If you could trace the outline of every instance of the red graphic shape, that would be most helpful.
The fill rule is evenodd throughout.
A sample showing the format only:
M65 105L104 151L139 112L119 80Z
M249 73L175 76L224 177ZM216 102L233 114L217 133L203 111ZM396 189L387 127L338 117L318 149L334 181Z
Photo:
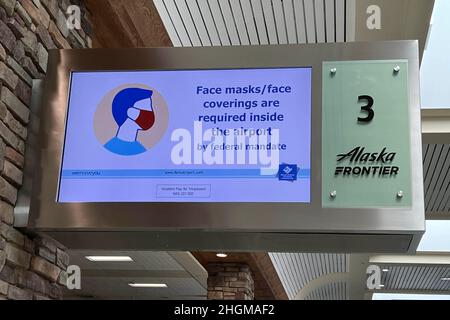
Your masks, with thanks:
M155 116L153 111L144 110L140 110L140 113L137 119L136 118L136 122L144 131L148 130L154 125L155 121Z

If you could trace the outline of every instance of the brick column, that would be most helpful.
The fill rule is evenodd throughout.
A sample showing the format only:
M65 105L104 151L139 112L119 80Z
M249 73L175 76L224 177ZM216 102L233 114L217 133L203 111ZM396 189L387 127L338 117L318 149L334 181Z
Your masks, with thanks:
M70 260L65 247L49 238L37 235L30 235L14 228L14 208L16 204L18 192L22 185L23 179L25 148L30 117L31 89L33 79L40 79L44 77L47 66L48 50L60 48L86 48L92 46L92 25L88 13L80 0L0 0L0 300L10 299L21 300L60 299L67 278L66 269ZM70 4L78 5L80 9L81 29L70 28L66 22L67 9Z
M207 300L254 300L254 283L251 271L247 264L239 263L211 263L207 265L206 269L208 273L208 282L207 280L208 287Z

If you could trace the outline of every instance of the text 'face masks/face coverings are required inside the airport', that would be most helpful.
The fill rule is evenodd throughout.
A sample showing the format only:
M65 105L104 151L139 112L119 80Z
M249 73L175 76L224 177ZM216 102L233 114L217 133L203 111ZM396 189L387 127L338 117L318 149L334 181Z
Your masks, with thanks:
M72 72L66 123L66 131L57 202L310 202L311 148L311 68L267 68L253 69L99 72Z

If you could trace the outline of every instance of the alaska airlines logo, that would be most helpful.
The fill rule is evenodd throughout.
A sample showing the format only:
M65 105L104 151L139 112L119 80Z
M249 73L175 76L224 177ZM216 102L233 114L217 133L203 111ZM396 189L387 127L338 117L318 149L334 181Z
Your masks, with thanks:
M124 85L113 90L106 95L100 103L94 118L94 129L99 140L106 150L121 156L131 156L141 154L153 147L163 137L168 125L168 111L167 106L163 98L155 89L142 85Z
M340 163L344 161L349 161L349 166L337 166L335 172L335 176L343 175L344 176L352 175L359 176L378 176L382 177L389 176L395 176L399 173L400 167L391 165L395 160L397 153L395 152L388 152L386 146L379 152L366 152L366 148L359 146L346 153L338 154L337 157L337 162Z

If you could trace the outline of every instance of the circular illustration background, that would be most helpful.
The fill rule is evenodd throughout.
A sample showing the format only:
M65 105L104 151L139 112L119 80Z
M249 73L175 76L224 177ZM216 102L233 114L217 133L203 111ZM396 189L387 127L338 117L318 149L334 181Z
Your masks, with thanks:
M161 94L154 88L141 84L127 84L115 88L105 95L98 105L94 117L94 129L96 137L103 146L109 141L116 136L119 128L114 118L112 110L112 103L117 94L123 90L129 88L136 88L150 90L153 92L152 98L152 107L155 119L154 125L148 130L139 130L137 136L136 142L137 141L144 146L146 150L150 149L160 141L168 127L169 115L167 104Z

